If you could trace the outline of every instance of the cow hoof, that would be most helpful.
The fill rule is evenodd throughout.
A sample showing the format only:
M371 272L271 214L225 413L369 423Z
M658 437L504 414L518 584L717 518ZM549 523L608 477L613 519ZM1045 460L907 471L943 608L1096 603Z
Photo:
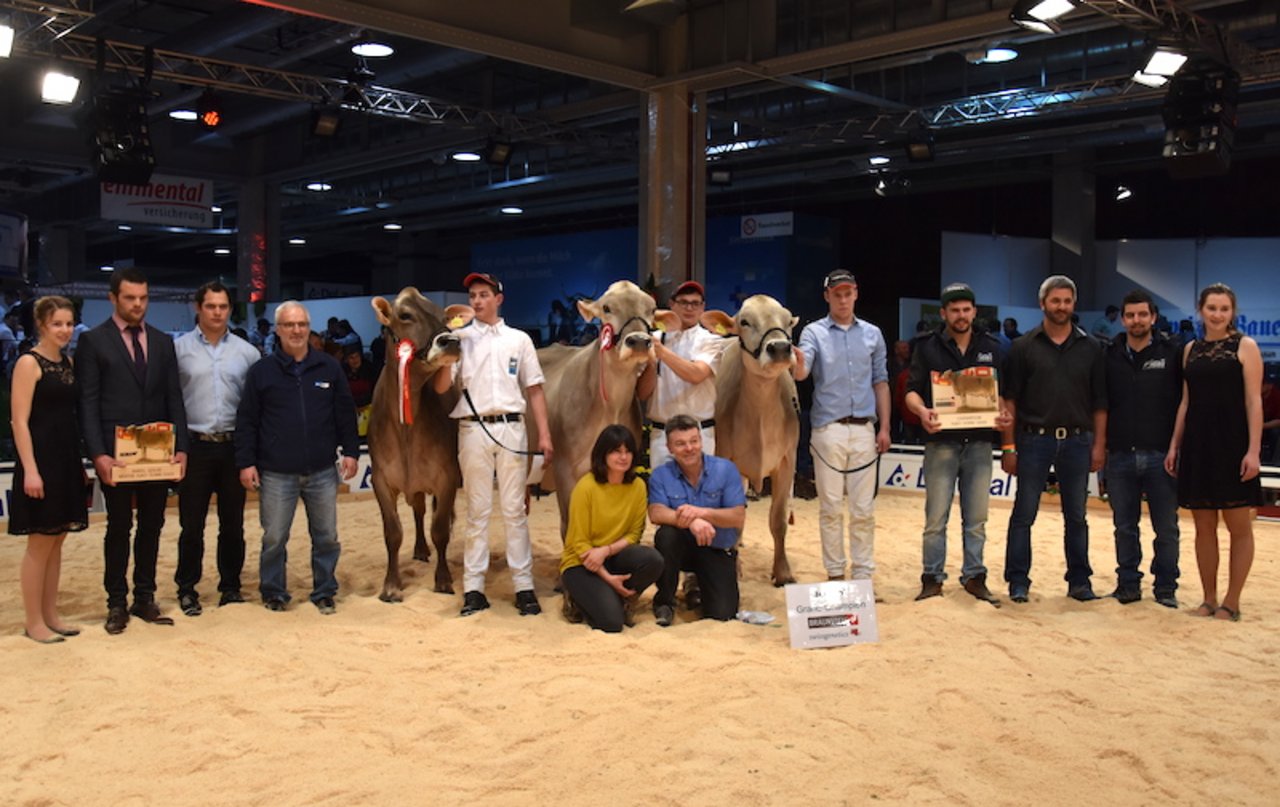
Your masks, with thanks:
M782 587L787 585L796 583L796 580L794 576L789 574L782 577L773 576L772 580L775 587Z
M387 603L401 603L403 600L403 596L401 591L390 591L384 590L379 596L380 600Z
M455 592L451 582L447 583L437 583L433 590L437 593L453 595Z
M423 551L421 552L415 551L413 556L414 560L425 562L429 562L431 560L431 556L429 551Z

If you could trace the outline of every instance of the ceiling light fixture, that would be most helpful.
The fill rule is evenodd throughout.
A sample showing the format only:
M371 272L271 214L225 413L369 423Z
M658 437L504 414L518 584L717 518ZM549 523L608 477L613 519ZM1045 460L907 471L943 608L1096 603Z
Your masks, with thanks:
M1132 190L1126 186L1122 185L1118 185L1116 189L1115 198L1116 202L1122 202L1130 199L1133 195Z
M212 205L210 209L212 213L219 214L223 212L223 208L218 205Z
M230 248L216 248L212 251L215 255L224 256L230 255L232 251Z
M1077 5L1076 0L1018 0L1010 14L1010 20L1023 28L1042 33L1057 33L1062 27L1055 21L1073 10Z
M966 52L965 57L968 62L975 65L1004 63L1016 59L1019 54L1016 49L1002 46L976 50Z
M364 58L386 58L392 56L395 52L394 48L389 44L369 38L362 38L351 46L351 52L355 55Z
M0 58L8 58L11 56L13 43L15 38L15 30L11 25L7 23L0 23Z
M885 165L891 163L891 158L884 155L873 155L868 158L868 162L871 166L876 167Z
M451 155L453 160L459 162L477 162L482 159L482 155L478 153L470 151L460 151L454 153Z
M325 182L315 181L309 183L305 186L307 190L314 192L326 192L332 190L332 184Z
M1132 81L1142 85L1154 88L1160 88L1167 84L1169 80L1168 76L1149 74L1142 71L1143 70L1137 70L1132 77Z
M115 269L114 265L110 264L103 264L98 268L102 272L113 272Z
M1158 45L1151 54L1146 64L1139 72L1148 75L1170 77L1177 73L1188 60L1188 54L1176 47L1168 45Z
M192 109L183 108L171 110L168 115L171 119L186 122L193 122L199 119L198 113Z
M395 222L388 222L383 225L383 229L386 231L399 231L403 230L403 225L399 223Z
M511 205L501 207L500 212L505 215L521 215L524 211L522 207Z
M307 243L306 239L301 237L293 237L288 240L288 244L295 246L301 246Z
M924 126L908 134L904 149L909 162L932 162L935 154L934 144L935 140L933 132Z
M134 229L129 225L125 224L121 224L117 226L118 231L128 232Z
M65 105L72 103L75 99L80 83L80 79L61 68L50 68L44 75L42 83L42 100L47 103Z

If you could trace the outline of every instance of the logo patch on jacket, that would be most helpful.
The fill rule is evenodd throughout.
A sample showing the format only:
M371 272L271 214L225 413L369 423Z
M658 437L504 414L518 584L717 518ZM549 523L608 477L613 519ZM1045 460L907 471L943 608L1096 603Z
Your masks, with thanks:
M1145 362L1142 367L1143 370L1162 370L1166 368L1166 358L1159 358L1157 359L1150 359Z

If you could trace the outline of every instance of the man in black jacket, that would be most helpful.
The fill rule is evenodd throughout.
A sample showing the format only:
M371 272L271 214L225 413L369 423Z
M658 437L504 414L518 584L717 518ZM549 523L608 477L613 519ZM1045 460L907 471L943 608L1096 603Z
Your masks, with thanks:
M1154 328L1157 313L1150 295L1137 289L1124 297L1121 318L1126 332L1115 337L1108 346L1106 359L1108 395L1106 485L1114 522L1117 565L1117 587L1111 596L1125 604L1141 600L1142 556L1139 527L1143 496L1147 499L1152 527L1155 533L1152 569L1155 601L1172 609L1179 606L1175 596L1179 574L1179 532L1176 483L1163 466L1182 393L1181 355L1179 347Z
M946 558L946 532L953 496L959 482L963 537L963 562L960 580L965 590L977 599L999 603L986 584L987 570L983 559L991 477L993 440L998 436L992 427L943 430L943 425L933 398L933 378L935 374L951 383L967 369L972 376L996 376L997 387L1004 367L1000 341L987 333L972 330L977 311L973 290L962 282L947 286L941 293L941 313L946 327L919 340L912 355L905 404L918 418L927 434L923 470L926 483L926 521L923 537L923 561L922 588L917 601L941 595ZM1008 417L1002 407L993 424L999 429L1008 425Z
M131 614L151 624L173 625L172 619L161 614L155 602L155 572L169 481L115 483L115 427L160 422L172 423L176 439L174 461L185 472L188 444L188 433L174 346L170 336L144 322L149 300L148 280L140 270L129 268L113 273L108 296L114 308L112 316L80 337L76 358L76 373L80 387L80 416L85 443L103 492L107 513L104 582L108 600L107 633L120 634L127 626ZM128 609L130 541L135 507L137 512L137 530L134 539L133 607Z
M279 351L260 360L249 371L238 410L235 434L236 462L245 489L260 489L260 520L264 531L260 565L260 591L268 610L284 611L290 598L286 578L287 541L299 496L306 510L312 547L313 590L309 598L322 614L333 614L338 585L335 573L340 552L336 508L339 474L334 462L341 447L341 476L344 481L355 476L359 451L355 408L343 369L333 357L309 347L310 321L306 307L295 301L285 301L275 311Z

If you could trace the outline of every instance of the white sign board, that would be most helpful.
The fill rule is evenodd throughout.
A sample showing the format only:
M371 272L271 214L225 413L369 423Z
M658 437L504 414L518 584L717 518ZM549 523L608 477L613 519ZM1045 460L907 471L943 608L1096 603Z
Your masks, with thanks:
M853 580L789 585L785 587L786 604L791 647L797 649L820 647L831 647L878 641L878 627L872 583L868 580Z
M100 183L101 218L111 220L196 228L209 228L213 226L212 206L213 202L213 182L206 180L153 174L151 182L145 185L133 185L118 183Z
M761 239L792 235L794 228L794 216L792 212L750 215L741 217L740 230L740 236L744 239Z

